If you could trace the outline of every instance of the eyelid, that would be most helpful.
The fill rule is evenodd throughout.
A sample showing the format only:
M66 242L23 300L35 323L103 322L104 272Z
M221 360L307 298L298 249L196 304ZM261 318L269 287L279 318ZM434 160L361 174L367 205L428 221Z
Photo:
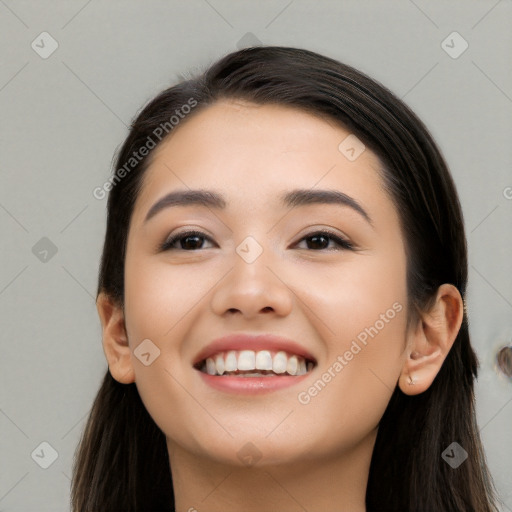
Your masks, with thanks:
M344 233L338 229L325 225L313 225L305 229L302 234L297 237L297 241L301 241L303 239L318 233L326 233L333 236L333 237L337 237L342 239L347 242L350 242L350 238Z

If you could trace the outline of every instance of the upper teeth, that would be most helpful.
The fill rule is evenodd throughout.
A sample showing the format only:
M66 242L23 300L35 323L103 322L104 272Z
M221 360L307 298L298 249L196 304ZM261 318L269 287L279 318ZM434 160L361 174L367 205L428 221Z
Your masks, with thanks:
M279 351L274 354L267 350L256 351L248 350L236 351L232 350L227 352L219 353L214 356L207 358L201 369L211 375L222 375L226 372L261 370L272 371L277 374L287 373L295 376L302 375L312 368L313 363L306 364L306 360L302 357L297 355L290 355L283 351Z

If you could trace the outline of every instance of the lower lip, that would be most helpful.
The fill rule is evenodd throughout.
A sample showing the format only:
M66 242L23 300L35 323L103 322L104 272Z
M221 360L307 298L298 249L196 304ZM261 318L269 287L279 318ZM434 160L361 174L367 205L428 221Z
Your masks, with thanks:
M197 370L205 383L214 388L221 391L234 393L255 394L265 393L282 389L299 383L309 376L310 372L300 376L288 376L256 377L220 376L214 376Z

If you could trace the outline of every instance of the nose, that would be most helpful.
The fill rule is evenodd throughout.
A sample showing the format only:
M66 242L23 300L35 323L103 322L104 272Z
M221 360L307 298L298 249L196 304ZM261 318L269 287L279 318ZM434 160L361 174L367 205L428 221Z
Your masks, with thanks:
M233 257L233 265L231 269L220 282L215 289L211 299L211 307L215 314L222 316L237 315L247 319L253 319L264 313L285 316L291 312L294 294L287 282L283 266L279 264L267 248L253 261L244 258L243 252L236 252Z

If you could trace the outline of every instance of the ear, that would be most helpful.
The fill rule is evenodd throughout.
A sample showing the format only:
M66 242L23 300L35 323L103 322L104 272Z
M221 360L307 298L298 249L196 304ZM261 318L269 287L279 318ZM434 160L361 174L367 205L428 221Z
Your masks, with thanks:
M110 372L114 379L123 384L128 384L135 381L135 373L132 365L131 354L131 350L129 346L124 319L124 309L104 293L99 293L96 304L102 326L103 340L103 348L108 364Z
M406 395L415 395L423 392L432 384L453 344L459 331L463 319L464 305L462 298L458 290L454 285L445 283L438 288L435 303L430 311L422 313L414 332L408 334L407 355L399 380L399 387Z

